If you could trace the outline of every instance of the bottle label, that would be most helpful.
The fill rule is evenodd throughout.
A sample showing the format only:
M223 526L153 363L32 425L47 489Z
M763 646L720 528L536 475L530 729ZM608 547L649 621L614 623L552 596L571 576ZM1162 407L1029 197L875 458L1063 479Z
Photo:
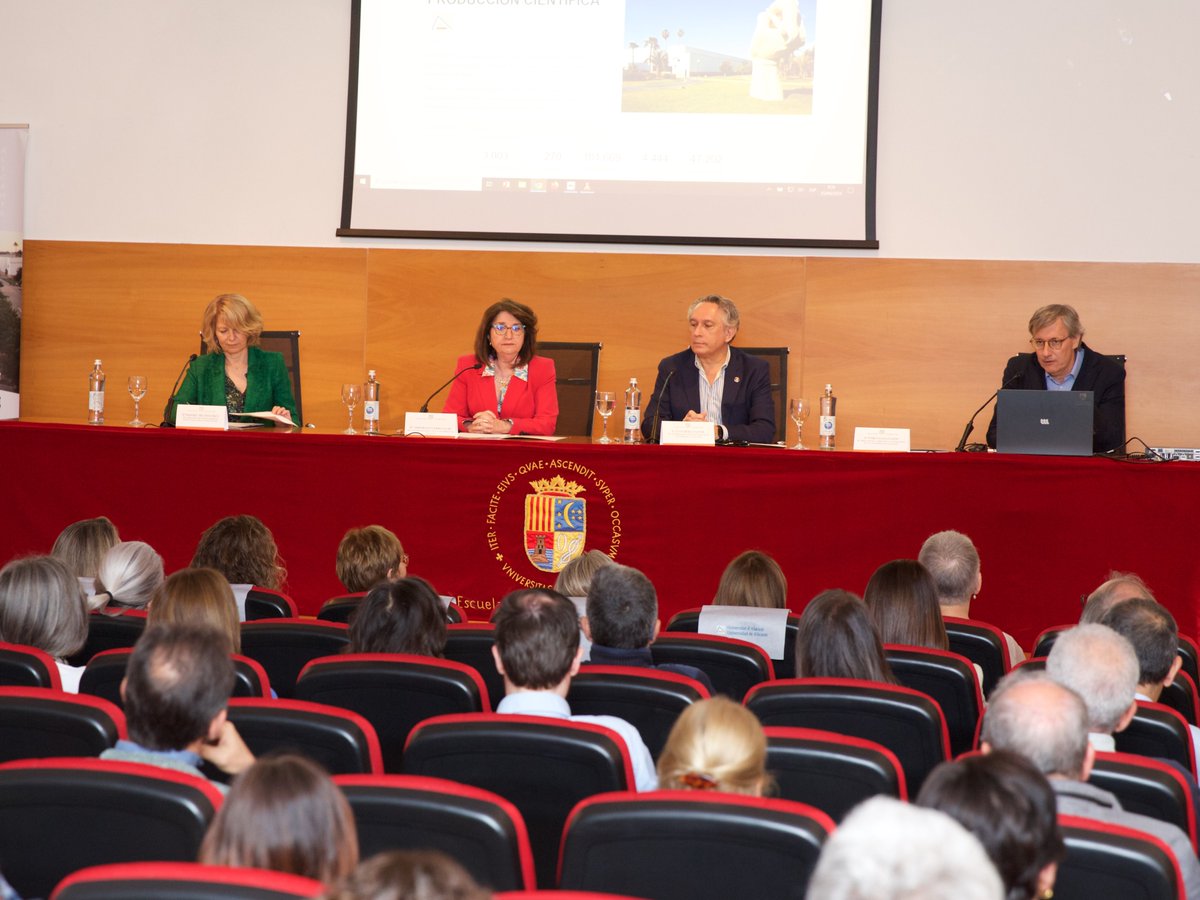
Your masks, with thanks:
M95 412L103 412L104 408L104 391L89 391L88 410Z
M640 429L641 417L640 409L635 407L625 409L625 430L631 430Z
M822 415L820 418L820 435L830 437L836 435L836 417Z
M380 411L380 405L378 400L365 400L363 407L363 411L364 421L375 422L379 421Z

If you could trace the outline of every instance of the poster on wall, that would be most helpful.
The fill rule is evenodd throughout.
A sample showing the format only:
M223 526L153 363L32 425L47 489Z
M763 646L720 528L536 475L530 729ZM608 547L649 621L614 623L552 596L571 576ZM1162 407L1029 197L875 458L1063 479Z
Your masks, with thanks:
M25 151L28 135L28 125L0 125L0 419L14 419L19 417L19 377L23 268L23 222Z

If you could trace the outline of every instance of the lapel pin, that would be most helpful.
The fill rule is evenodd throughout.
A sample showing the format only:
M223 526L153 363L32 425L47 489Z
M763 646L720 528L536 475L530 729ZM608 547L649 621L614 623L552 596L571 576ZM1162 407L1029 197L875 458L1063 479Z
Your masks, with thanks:
M740 376L735 376L733 380L735 384L736 383L740 383Z

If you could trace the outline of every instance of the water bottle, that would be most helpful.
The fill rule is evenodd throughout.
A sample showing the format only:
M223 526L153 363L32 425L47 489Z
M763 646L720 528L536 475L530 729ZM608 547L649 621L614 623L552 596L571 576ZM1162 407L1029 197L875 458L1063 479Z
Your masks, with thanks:
M104 423L104 393L106 376L102 369L101 360L96 359L92 370L89 375L88 418L88 423L99 425Z
M641 423L641 392L636 377L632 377L625 394L624 428L623 443L630 444L642 442Z
M833 394L831 384L826 384L823 395L820 399L820 415L819 420L820 442L820 448L833 450L835 446L836 424L836 398Z
M363 411L365 430L365 434L380 434L379 428L380 412L380 384L376 378L376 370L369 370L363 393L364 397Z

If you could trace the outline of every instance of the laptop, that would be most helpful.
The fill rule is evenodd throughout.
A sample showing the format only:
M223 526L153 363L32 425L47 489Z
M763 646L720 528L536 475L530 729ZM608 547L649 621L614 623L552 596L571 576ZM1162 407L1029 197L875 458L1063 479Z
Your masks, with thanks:
M1003 453L1038 455L1089 456L1093 454L1093 391L1000 390L997 401L997 451Z

